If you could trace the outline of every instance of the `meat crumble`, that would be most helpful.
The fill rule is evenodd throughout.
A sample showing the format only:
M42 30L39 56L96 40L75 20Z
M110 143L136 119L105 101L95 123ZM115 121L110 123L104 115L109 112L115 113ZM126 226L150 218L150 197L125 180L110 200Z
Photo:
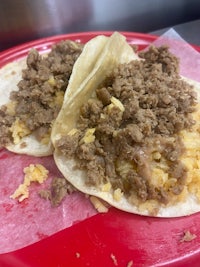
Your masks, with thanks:
M27 68L22 71L22 79L18 84L18 91L11 92L10 99L13 106L15 106L11 109L15 111L10 114L8 106L2 106L0 110L0 147L5 146L14 141L12 134L14 126L21 126L25 131L25 135L35 131L36 138L40 140L48 133L50 128L60 109L62 104L64 94L67 87L74 63L82 51L83 45L72 41L66 40L67 41L62 41L52 46L52 49L49 54L42 57L36 49L32 49L27 56Z
M77 190L64 178L55 177L52 181L49 189L43 189L39 191L39 196L44 199L46 200L50 200L53 207L59 206L66 196Z
M69 158L76 158L77 168L87 171L86 185L98 187L101 191L103 185L110 184L113 190L120 189L122 194L133 204L137 198L142 203L148 200L155 200L166 205L173 196L178 196L183 190L187 174L187 169L180 159L185 149L184 145L178 134L182 130L191 128L195 123L192 117L196 104L196 95L192 87L179 76L179 63L177 58L170 53L167 47L163 46L157 48L152 46L149 50L138 54L142 60L135 60L127 64L119 65L114 71L96 90L96 98L91 98L81 107L79 119L75 130L57 141L56 145L61 152Z

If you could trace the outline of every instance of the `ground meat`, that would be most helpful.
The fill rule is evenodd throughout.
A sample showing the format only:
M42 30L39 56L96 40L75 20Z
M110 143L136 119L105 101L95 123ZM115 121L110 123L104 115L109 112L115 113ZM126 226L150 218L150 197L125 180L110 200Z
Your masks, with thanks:
M10 141L12 137L11 138L11 133L9 129L12 124L14 121L14 120L13 116L7 115L6 114L7 109L6 106L2 106L0 109L0 149L4 144L8 144Z
M146 52L140 52L140 57L144 58L150 64L155 64L153 63L159 64L162 68L162 72L165 73L166 73L171 76L178 76L179 72L179 62L178 58L173 55L174 54L169 53L168 48L167 46L162 46L159 48L154 47L156 46L151 46L149 50Z
M63 154L66 154L70 156L73 156L76 151L76 150L78 146L79 138L80 136L78 132L77 134L76 134L72 136L68 135L69 136L64 136L58 140L57 144L59 148Z
M182 80L178 73L179 67L177 58L170 54L167 47L156 48L152 47L147 51L140 54L144 60L135 60L127 64L123 64L117 67L114 71L96 91L97 99L91 99L83 105L80 111L80 117L76 128L82 131L82 137L88 128L95 128L95 141L91 143L80 143L80 139L76 140L76 136L70 136L71 140L71 144L62 142L62 146L57 143L67 157L76 157L78 167L87 171L87 177L86 184L98 186L108 181L112 184L113 189L120 188L127 198L136 194L141 202L152 199L156 200L165 204L169 202L171 195L177 195L182 192L187 174L187 170L180 160L180 158L184 151L184 146L177 134L184 129L190 129L194 123L191 113L195 110L196 100L196 96L192 87ZM165 162L169 177L174 182L165 187L152 183L152 161L159 162L161 157ZM117 105L116 98L123 105L124 110ZM152 160L155 151L159 156ZM67 147L74 147L68 151ZM71 153L72 149L74 154Z
M61 41L60 43L53 45L51 52L46 56L42 57L37 50L33 49L30 51L27 57L27 68L22 71L22 79L18 84L19 91L13 91L10 96L11 100L16 102L15 114L11 116L7 114L5 109L1 107L0 118L0 146L6 145L10 142L12 142L11 134L9 134L9 129L16 117L20 119L31 132L36 130L40 133L37 137L41 138L41 132L48 132L43 129L45 128L50 129L53 120L55 119L61 107L64 93L67 87L74 63L80 54L82 50L83 45L68 40L66 41ZM41 127L43 130L39 131Z
M110 104L111 100L110 102L111 96L108 90L106 90L108 89L104 87L104 88L97 89L96 93L98 98L103 104L103 105L107 105Z
M79 123L83 129L87 124L87 128L91 128L94 126L92 125L96 125L100 117L100 114L102 110L103 105L102 105L101 101L94 99L90 99L89 101L82 106L81 111ZM87 123L84 123L85 122Z
M67 195L70 194L75 191L75 188L70 184L68 182L65 178L61 178L55 177L52 181L50 188L51 189L44 189L39 191L39 195L40 197L51 201L52 206L58 206Z

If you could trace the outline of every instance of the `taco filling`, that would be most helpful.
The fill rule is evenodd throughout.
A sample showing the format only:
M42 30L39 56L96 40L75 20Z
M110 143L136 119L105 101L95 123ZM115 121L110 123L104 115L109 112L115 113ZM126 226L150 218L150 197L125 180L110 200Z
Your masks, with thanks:
M27 66L22 72L22 78L18 84L18 90L10 92L10 100L8 104L1 106L0 111L0 147L6 147L12 144L16 145L19 144L22 138L28 136L33 133L37 141L43 144L48 144L50 140L50 133L53 121L54 121L62 105L64 96L72 71L74 64L76 60L82 52L83 45L72 41L62 41L59 43L54 45L48 55L42 56L36 49L32 49L29 53L26 60ZM21 148L26 145L26 142L20 144ZM10 87L15 86L10 83Z
M81 190L91 192L100 197L120 208L142 214L156 215L161 206L165 207L186 201L190 193L194 193L200 202L198 174L198 141L193 147L193 138L199 138L200 125L198 123L200 111L195 89L179 75L179 63L177 58L169 52L167 47L163 46L159 48L151 47L148 51L139 53L140 60L136 60L117 66L114 70L98 87L90 98L81 106L76 126L67 133L62 135L55 143L56 151L55 159L60 169L72 183ZM68 173L66 172L71 160L76 161ZM126 199L123 208L120 203L121 199ZM80 172L73 174L77 169L86 174L81 176ZM181 212L172 216L179 216L185 214ZM81 179L82 186L78 184ZM125 209L128 202L129 207Z

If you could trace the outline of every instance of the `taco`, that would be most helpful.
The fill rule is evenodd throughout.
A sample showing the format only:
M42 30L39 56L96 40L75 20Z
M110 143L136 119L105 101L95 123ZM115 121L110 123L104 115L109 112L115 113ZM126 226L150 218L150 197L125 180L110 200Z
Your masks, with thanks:
M66 89L69 88L69 95L73 94L71 89L76 90L88 75L105 44L108 38L104 36L98 36L85 45L69 40L62 41L54 45L49 53L41 56L38 51L34 49L30 51L26 59L22 59L8 64L0 69L0 82L1 86L0 91L0 147L5 147L9 150L18 153L36 156L44 156L52 154L53 148L50 138L52 125L56 117L62 106ZM84 61L84 69L81 67ZM72 82L69 80L72 76Z
M55 147L54 158L57 166L68 181L80 191L100 198L106 201L116 208L136 214L161 217L177 217L191 214L200 211L200 180L199 176L200 124L199 83L180 76L178 59L170 53L168 48L163 46L157 48L152 46L147 51L139 53L139 58L130 59L136 55L124 44L124 49L120 50L119 42L108 42L103 51L96 68L81 86L74 97L69 97L63 106L54 124L52 134L52 141Z

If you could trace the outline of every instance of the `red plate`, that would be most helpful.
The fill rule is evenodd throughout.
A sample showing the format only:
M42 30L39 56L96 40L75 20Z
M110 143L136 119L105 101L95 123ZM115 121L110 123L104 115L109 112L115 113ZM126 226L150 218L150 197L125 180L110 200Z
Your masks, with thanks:
M111 208L108 213L96 215L41 241L20 250L0 255L0 267L42 267L46 266L50 267L73 266L97 266L95 267L110 266L130 266L163 266L180 267L189 266L198 267L200 263L200 230L199 226L200 220L200 213L191 216L179 218L165 219L147 217L139 216L127 213ZM0 66L25 56L31 47L36 47L40 52L45 52L49 50L51 45L63 39L69 39L79 41L83 43L100 34L110 35L112 32L89 32L85 33L70 34L41 39L36 41L27 43L0 53ZM135 33L123 32L129 43L136 44L141 48L148 45L157 38L154 36ZM181 239L187 230L196 235L195 239L189 242L181 242ZM200 48L195 47L199 52Z

